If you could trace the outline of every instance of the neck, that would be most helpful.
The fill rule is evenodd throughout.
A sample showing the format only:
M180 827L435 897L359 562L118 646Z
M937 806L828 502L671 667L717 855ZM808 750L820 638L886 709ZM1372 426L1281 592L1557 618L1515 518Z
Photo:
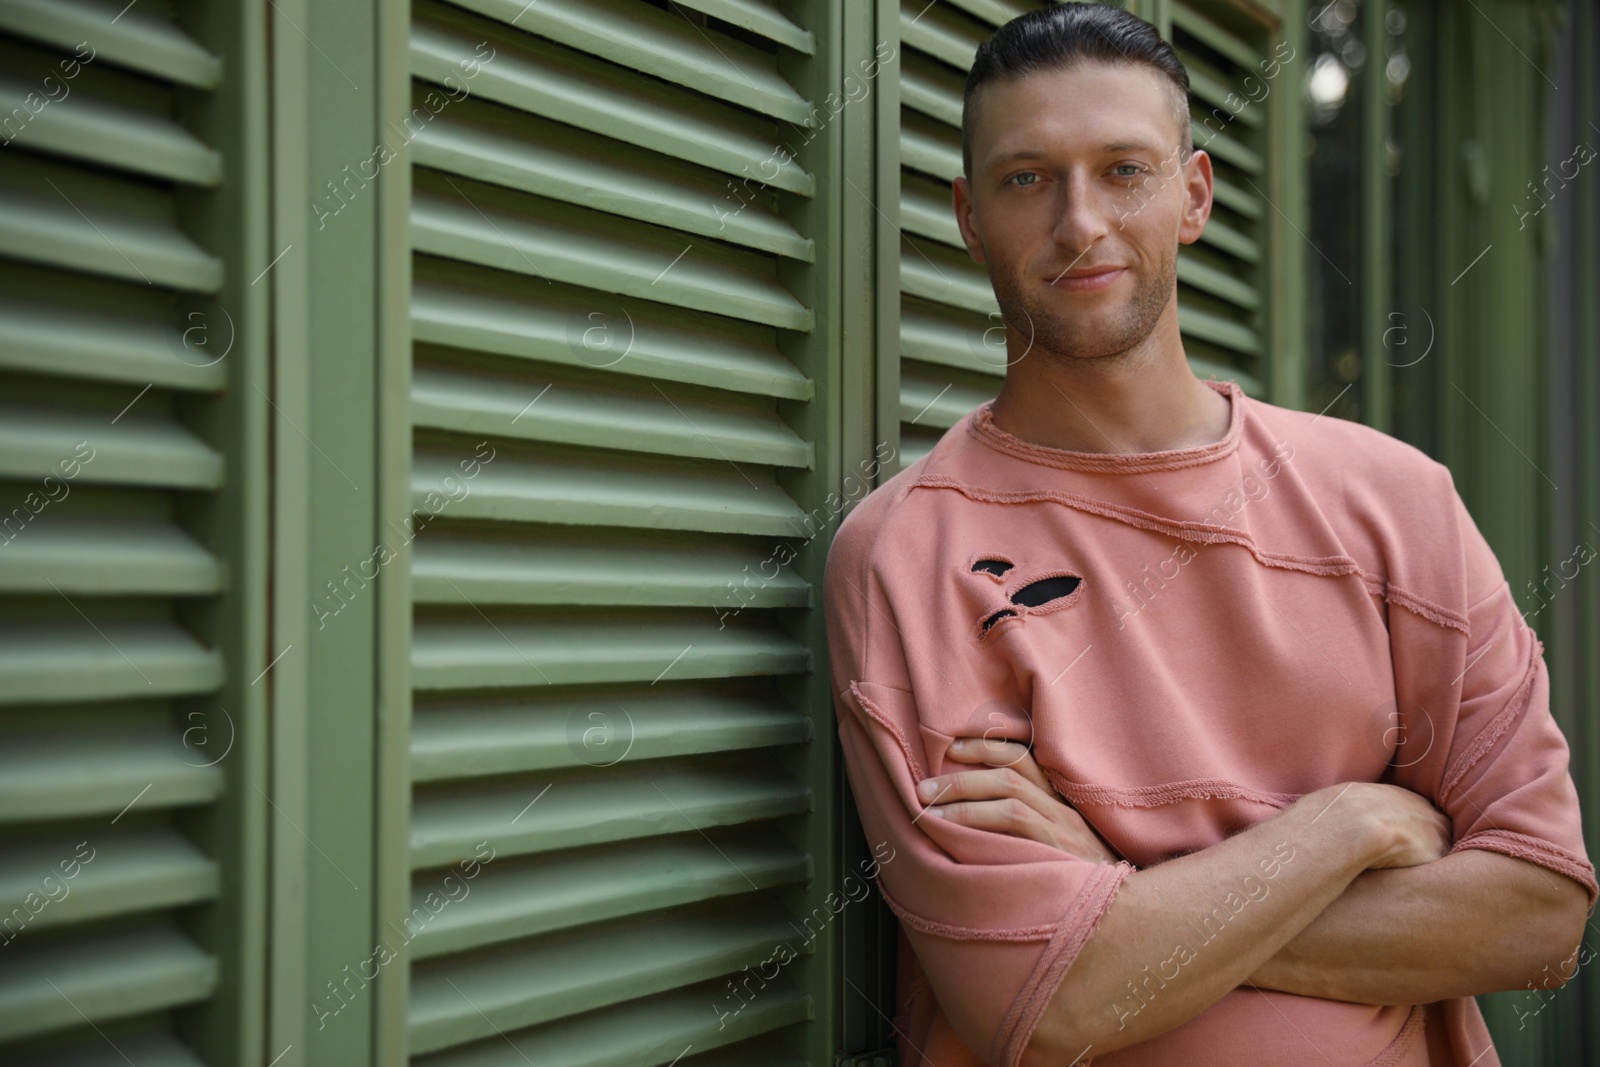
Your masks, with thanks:
M1041 351L1010 353L1013 362L991 412L994 426L1022 440L1041 446L1082 452L1131 454L1199 447L1222 439L1230 428L1230 401L1194 375L1184 354L1173 315L1169 330L1165 321L1135 348L1104 358L1072 358Z

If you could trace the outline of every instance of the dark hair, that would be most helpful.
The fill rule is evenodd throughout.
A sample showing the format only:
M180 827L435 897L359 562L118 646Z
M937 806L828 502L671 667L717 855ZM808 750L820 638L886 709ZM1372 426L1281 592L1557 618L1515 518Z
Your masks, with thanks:
M1068 68L1084 61L1147 66L1160 72L1170 83L1181 140L1181 160L1187 161L1193 150L1188 107L1189 78L1183 64L1153 24L1123 10L1099 2L1054 3L1018 16L1001 26L978 48L964 91L962 129L963 173L971 180L971 117L974 92L988 81L1020 77L1040 71Z

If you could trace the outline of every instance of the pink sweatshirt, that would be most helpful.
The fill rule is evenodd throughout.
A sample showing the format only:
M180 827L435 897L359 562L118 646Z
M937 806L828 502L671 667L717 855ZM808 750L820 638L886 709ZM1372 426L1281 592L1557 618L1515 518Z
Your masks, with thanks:
M1497 560L1460 501L1448 469L1407 444L1360 424L1273 406L1212 379L1233 407L1227 436L1207 446L1143 454L1084 453L1033 446L994 427L985 404L948 432L932 452L878 488L844 521L828 556L825 599L840 742L868 844L894 848L877 884L902 923L898 1024L902 1067L1016 1067L1046 1004L1131 871L1216 843L1321 787L1352 781L1392 781L1430 798L1453 820L1455 849L1481 848L1525 859L1598 891L1585 850L1566 744L1552 718L1542 645L1519 613ZM1481 1067L1498 1063L1476 1002L1469 997L1425 1006L1367 1006L1240 987L1186 1024L1142 1044L1092 1058L1098 1067L1316 1064ZM1035 842L926 817L915 790L922 778L970 767L945 756L954 736L1025 739L1057 789L1128 862L1097 865ZM1296 850L1289 840L1163 959L1150 960L1107 1019L1135 1016L1250 904L1263 899Z

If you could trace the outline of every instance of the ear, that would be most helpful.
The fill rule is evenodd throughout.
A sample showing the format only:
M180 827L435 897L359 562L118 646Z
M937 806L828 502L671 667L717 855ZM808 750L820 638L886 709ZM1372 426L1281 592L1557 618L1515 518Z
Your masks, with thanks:
M975 209L969 181L963 176L957 176L952 183L953 201L956 218L963 240L973 260L978 263L986 263L986 255L982 241L975 219Z
M1213 201L1213 173L1209 154L1202 149L1196 149L1184 167L1187 198L1178 233L1179 243L1192 244L1198 240L1209 217Z

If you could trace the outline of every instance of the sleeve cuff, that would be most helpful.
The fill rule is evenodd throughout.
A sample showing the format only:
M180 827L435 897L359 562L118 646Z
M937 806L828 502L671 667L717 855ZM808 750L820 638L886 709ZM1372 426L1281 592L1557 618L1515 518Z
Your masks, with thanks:
M1060 984L1064 975L1094 931L1122 884L1135 868L1125 861L1098 871L1075 898L1058 924L1045 949L997 1032L990 1060L1002 1067L1018 1067L1036 1026Z
M1496 852L1533 863L1571 878L1584 886L1588 894L1590 911L1592 911L1600 894L1593 865L1584 857L1545 840L1507 830L1489 829L1467 835L1451 849L1452 854L1467 849L1479 849Z

